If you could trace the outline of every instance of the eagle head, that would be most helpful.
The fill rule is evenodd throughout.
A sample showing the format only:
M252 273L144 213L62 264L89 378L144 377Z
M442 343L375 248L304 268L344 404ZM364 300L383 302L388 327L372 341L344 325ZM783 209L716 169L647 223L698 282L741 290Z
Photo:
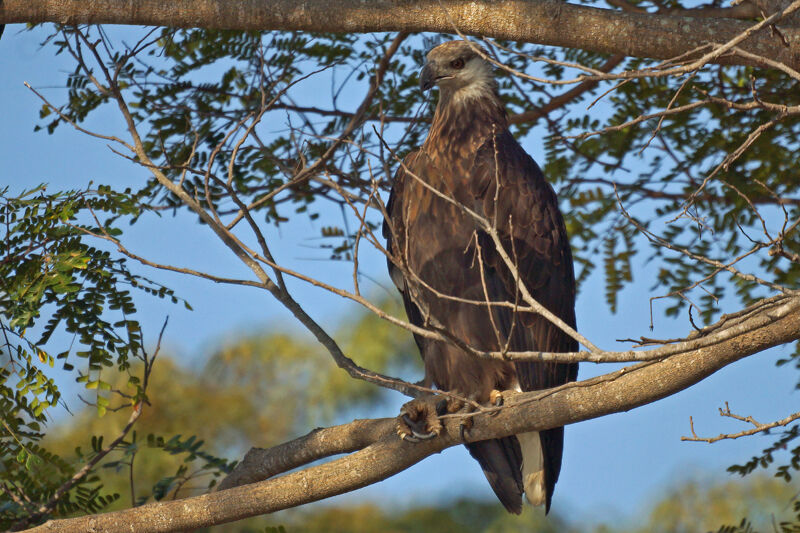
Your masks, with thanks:
M478 49L486 56L485 50L477 45L463 40L444 42L432 49L426 56L427 61L420 74L420 87L423 92L430 89L437 84L443 95L458 98L478 96L495 90L491 65L479 54Z

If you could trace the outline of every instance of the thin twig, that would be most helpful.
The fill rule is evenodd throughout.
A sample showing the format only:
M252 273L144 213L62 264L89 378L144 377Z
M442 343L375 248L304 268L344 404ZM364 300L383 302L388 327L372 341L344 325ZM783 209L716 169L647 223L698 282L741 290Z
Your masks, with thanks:
M714 443L722 440L731 439L735 439L746 436L750 436L759 433L778 427L785 426L796 420L800 419L800 412L795 413L775 422L764 424L757 422L752 416L742 417L731 412L726 403L725 411L720 407L720 415L752 424L753 428L736 433L724 434L720 434L714 437L700 437L696 434L692 417L690 417L690 425L691 437L681 436L681 441Z

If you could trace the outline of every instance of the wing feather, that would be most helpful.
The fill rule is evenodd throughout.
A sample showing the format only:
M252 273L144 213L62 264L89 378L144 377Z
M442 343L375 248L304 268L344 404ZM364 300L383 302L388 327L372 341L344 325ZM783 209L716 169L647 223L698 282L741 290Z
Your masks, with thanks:
M474 192L483 191L477 199L482 200L483 215L493 221L506 252L516 264L520 279L538 302L574 328L576 324L574 311L575 287L573 264L568 238L555 193L545 180L539 167L506 129L494 140L490 138L477 153L471 182ZM578 351L577 342L540 315L516 313L508 308L494 308L496 320L509 344L509 351L533 351L565 352ZM577 379L577 364L545 363L528 361L514 363L521 391L529 391L550 388ZM488 235L483 235L484 263L492 270L486 274L496 281L490 285L490 298L499 301L521 301L515 278L490 240ZM559 476L563 449L563 426L540 432L544 457L548 510L555 484Z

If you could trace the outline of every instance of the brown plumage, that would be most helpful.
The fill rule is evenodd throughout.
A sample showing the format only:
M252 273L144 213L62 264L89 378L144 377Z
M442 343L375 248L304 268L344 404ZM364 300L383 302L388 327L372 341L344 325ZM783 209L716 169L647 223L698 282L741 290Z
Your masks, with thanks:
M538 167L508 131L505 110L497 92L490 65L465 41L452 41L432 49L420 77L423 90L439 85L439 101L427 139L419 150L409 154L395 176L384 231L393 260L389 262L390 275L402 294L410 322L419 325L437 324L461 342L481 350L502 350L508 342L509 351L577 351L576 342L539 315L514 313L513 309L458 302L441 295L479 301L521 301L513 274L506 267L491 240L473 218L456 205L438 196L420 181L493 222L507 252L516 258L520 278L535 299L570 325L575 326L574 306L575 288L571 251L555 194ZM497 496L510 512L521 513L523 490L530 501L549 507L561 466L563 427L550 430L467 444L470 453L478 460ZM518 389L528 391L553 387L577 379L577 365L533 362L509 362L476 358L452 344L416 337L424 361L427 383L487 403L493 390Z

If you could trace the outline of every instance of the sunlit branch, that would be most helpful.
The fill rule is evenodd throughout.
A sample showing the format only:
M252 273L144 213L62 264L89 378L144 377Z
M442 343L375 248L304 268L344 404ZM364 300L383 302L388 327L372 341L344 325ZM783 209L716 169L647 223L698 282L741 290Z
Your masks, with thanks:
M800 419L800 412L795 413L775 422L765 424L758 422L751 416L744 417L731 412L726 401L725 409L719 408L719 416L731 418L748 423L755 427L735 433L725 434L720 434L714 437L700 437L696 434L692 417L690 417L690 425L691 437L682 436L681 441L714 443L723 440L730 440L753 435L778 427L785 426L796 420Z
M307 459L313 460L333 450L359 449L339 459L273 478L205 495L174 501L153 503L132 509L97 515L50 522L30 531L84 532L89 526L110 529L118 527L145 529L154 533L215 525L296 506L353 490L377 482L405 469L432 454L462 442L459 421L454 417L444 418L444 431L437 438L413 444L407 443L388 431L386 419L359 421L352 424L370 424L381 437L369 445L355 435L321 453L309 453ZM634 408L683 390L729 364L749 355L797 339L800 334L800 312L795 309L792 313L758 330L745 333L712 347L695 350L664 360L640 364L592 379L549 390L503 395L507 403L495 413L480 413L470 433L470 439L481 440L560 426ZM300 463L304 458L290 452L287 459L277 470ZM252 481L271 472L262 472L243 478ZM338 431L345 432L350 428L340 425Z

